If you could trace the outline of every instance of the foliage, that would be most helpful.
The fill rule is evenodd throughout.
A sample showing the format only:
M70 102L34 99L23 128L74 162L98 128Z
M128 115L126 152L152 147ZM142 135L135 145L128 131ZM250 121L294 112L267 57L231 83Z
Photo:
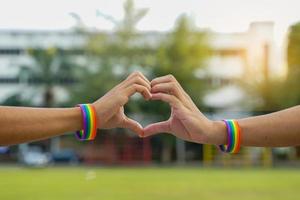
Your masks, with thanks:
M254 99L258 99L258 101L254 102L250 102L250 104L253 104L254 108L252 111L256 112L260 112L267 113L276 111L285 108L286 100L285 102L284 95L285 85L284 80L276 78L273 78L266 82L263 81L258 83L251 84L246 86L246 90L256 98L251 98Z
M171 33L167 34L165 38L161 43L157 50L155 57L155 62L150 70L152 73L152 77L160 77L169 74L173 74L187 92L193 99L198 106L204 109L201 101L206 87L206 83L198 79L195 75L196 70L202 67L210 54L210 48L208 44L208 36L203 32L198 31L192 26L191 21L187 16L183 15L177 20L175 29ZM159 114L158 119L167 119L169 112L169 106L161 103L147 103L147 105L142 105L146 113L153 113Z
M124 3L124 16L122 20L117 20L113 17L102 13L98 9L97 15L111 21L115 26L115 32L109 33L105 33L97 32L88 34L88 43L86 47L87 66L81 70L81 82L76 87L73 93L73 100L80 102L82 100L91 102L98 98L127 76L135 68L141 69L141 66L147 65L153 59L149 58L153 55L154 50L146 45L136 45L135 42L143 36L137 33L136 27L137 23L146 15L147 9L136 9L133 0L129 0ZM126 106L129 110L129 111L137 107L133 103ZM82 97L82 91L84 91L85 100Z
M287 58L289 70L290 69L295 69L299 70L300 66L300 59L299 55L300 51L300 22L297 23L290 27L290 30L288 38ZM289 74L291 74L290 72Z
M299 88L300 82L300 33L300 22L299 22L294 25L290 27L290 30L288 38L287 58L288 64L288 72L287 79L285 84L285 88L288 88L288 90L285 94L285 102L287 106L290 106L300 104L300 92Z
M7 98L2 102L1 103L2 106L33 106L30 104L32 103L27 100L23 100L20 95L21 94L14 94L12 95Z
M55 104L54 100L54 96L53 87L57 85L61 86L66 85L75 81L72 72L76 66L74 63L70 62L66 52L60 49L52 47L47 49L28 49L28 53L31 57L33 61L33 64L29 66L21 66L20 77L24 76L25 73L27 77L26 80L27 84L34 84L38 83L38 87L42 87L44 92L43 98L44 106L51 107Z
M269 112L279 110L300 104L300 92L299 88L300 82L300 45L300 23L296 23L296 24L290 27L290 31L288 37L287 55L288 69L287 76L283 79L278 78L274 77L269 77L265 80L254 84L250 84L247 88L251 93L255 95L262 100L255 109L259 111Z
M168 74L173 74L182 85L185 90L193 97L196 104L201 105L201 95L203 95L204 87L205 83L201 82L195 75L195 71L203 66L204 62L208 57L210 53L210 49L207 42L208 38L204 32L199 32L192 26L191 21L187 16L183 15L177 21L175 29L162 43L158 51L156 67L154 69L154 75L157 77Z

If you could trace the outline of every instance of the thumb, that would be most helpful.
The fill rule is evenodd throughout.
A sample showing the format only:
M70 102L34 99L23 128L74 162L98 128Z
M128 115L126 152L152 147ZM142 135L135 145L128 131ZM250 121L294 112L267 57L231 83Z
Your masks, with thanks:
M169 121L162 121L164 122L160 122L152 124L151 124L144 128L144 134L143 136L145 137L153 135L164 132L166 133L170 133L171 130L170 127Z
M136 121L127 117L126 116L123 122L122 127L123 128L127 128L139 135L141 138L143 135L143 127Z

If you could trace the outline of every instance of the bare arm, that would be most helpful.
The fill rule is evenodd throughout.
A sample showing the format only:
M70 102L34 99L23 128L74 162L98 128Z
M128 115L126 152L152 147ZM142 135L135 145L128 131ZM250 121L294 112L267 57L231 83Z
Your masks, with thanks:
M81 129L81 113L79 108L36 108L14 107L0 107L0 145L7 145L43 139L60 135L67 132L75 131Z
M247 146L268 146L272 147L279 146L295 146L300 144L300 106L296 106L291 108L270 114L237 120L241 128L242 132L241 144Z
M170 104L172 111L169 120L149 125L144 130L144 136L148 136L163 132L170 133L185 140L201 143L216 144L226 144L227 138L227 131L224 122L220 121L212 121L206 118L199 110L188 95L173 76L170 75L161 77L152 80L151 85L152 99L165 101ZM241 130L241 144L245 146L262 146L269 147L292 146L300 145L300 105L286 110L270 114L238 120Z
M82 128L82 120L80 108L36 108L14 107L0 107L0 145L9 145L38 140L52 137L64 134L64 133L79 130ZM123 106L127 103L130 97L137 92L142 94L145 99L150 99L151 95L150 91L151 87L150 82L139 72L133 73L125 80L115 87L102 97L92 104L94 105L96 112L98 121L97 122L98 127L103 129L116 128L127 128L140 135L143 133L143 129L139 123L129 118L125 115Z

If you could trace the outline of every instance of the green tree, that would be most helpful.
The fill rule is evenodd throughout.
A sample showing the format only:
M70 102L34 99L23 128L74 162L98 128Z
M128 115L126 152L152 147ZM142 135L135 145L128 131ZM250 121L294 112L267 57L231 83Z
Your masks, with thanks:
M27 100L22 100L21 96L19 95L21 94L14 94L12 95L7 98L2 102L1 103L2 106L32 106L31 102Z
M53 107L55 104L55 100L54 87L59 85L60 86L65 86L74 81L73 72L76 65L69 60L66 55L63 51L57 48L50 48L46 49L28 49L28 53L33 60L33 64L30 66L21 66L20 76L22 77L22 73L26 73L28 76L27 84L36 83L37 87L42 88L43 94L43 106L48 107Z
M288 92L285 93L285 106L291 106L300 104L300 92L299 88L300 84L300 35L300 22L297 23L290 27L290 29L288 37L287 58L288 66L288 72L286 81L285 88L288 88Z
M148 10L146 9L140 9L136 8L133 0L127 0L124 4L124 14L123 18L119 20L112 16L103 13L99 10L97 10L97 16L107 19L115 25L115 31L111 33L94 32L94 33L87 34L88 40L86 48L86 57L88 61L85 68L80 72L81 76L81 83L77 85L74 94L74 100L79 102L83 100L82 91L85 91L85 101L91 101L102 95L110 89L137 67L138 69L150 62L153 61L153 53L156 50L145 45L136 45L136 41L143 36L137 31L136 26L141 19L147 14ZM130 110L137 107L132 104L126 106Z
M288 39L287 58L289 70L289 75L291 75L293 71L299 71L300 69L300 59L299 55L300 51L300 22L299 22L290 27L290 29Z
M173 74L182 85L193 98L197 105L201 106L201 98L203 94L205 86L205 83L200 81L195 75L196 70L204 66L204 63L210 54L210 48L208 42L208 38L205 32L197 31L195 27L193 26L191 21L186 15L182 15L176 22L176 26L173 32L167 36L166 41L162 42L162 44L158 51L156 67L154 69L154 75L159 76L169 74Z
M167 34L165 40L161 43L156 56L156 63L153 69L153 76L157 77L169 74L173 74L183 87L191 96L197 105L203 109L204 107L201 100L205 90L206 83L198 79L195 75L196 70L204 66L204 62L210 56L210 49L207 36L204 32L199 31L192 25L191 21L187 16L183 15L177 20L175 28L170 34ZM162 135L163 149L163 162L169 162L171 159L172 149L175 139L175 138L168 135ZM169 115L170 111L168 105L164 104L150 104L148 110L149 112L153 111L157 113L159 111L159 119L166 119Z

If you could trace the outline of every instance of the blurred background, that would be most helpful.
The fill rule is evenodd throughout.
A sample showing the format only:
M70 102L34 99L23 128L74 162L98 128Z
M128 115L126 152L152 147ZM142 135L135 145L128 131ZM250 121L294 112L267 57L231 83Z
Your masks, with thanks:
M188 0L184 1L132 0L82 0L22 1L13 0L0 2L0 104L6 106L69 107L81 103L93 102L104 94L134 71L142 71L149 79L168 74L173 74L192 98L202 112L211 119L239 118L268 113L300 104L300 2L296 0L243 0ZM200 199L222 198L235 199L245 198L254 199L296 199L300 195L297 191L300 181L298 170L300 163L300 147L276 148L242 148L238 155L224 155L214 146L186 142L167 134L142 139L125 129L100 130L96 139L91 142L77 142L73 133L43 141L0 148L1 198L6 199L97 199L101 196L105 199ZM134 95L125 108L127 114L144 125L167 119L170 112L168 105L161 102L145 102L140 95ZM237 193L233 193L234 187L238 187Z

